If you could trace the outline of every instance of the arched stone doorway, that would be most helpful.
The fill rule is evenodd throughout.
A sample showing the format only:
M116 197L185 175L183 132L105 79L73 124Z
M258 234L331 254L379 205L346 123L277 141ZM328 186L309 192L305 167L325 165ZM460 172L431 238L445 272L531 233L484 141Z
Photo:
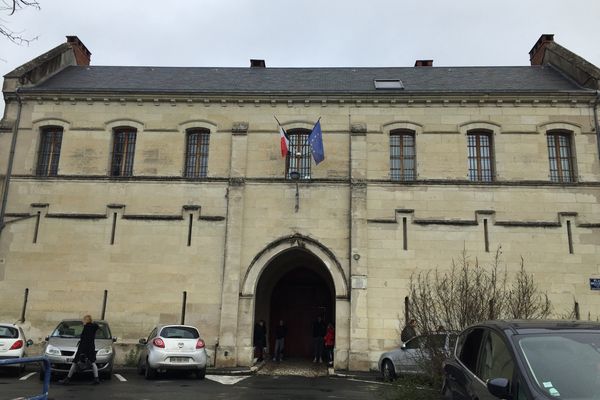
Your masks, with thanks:
M269 350L273 352L275 339L275 330L279 320L284 320L288 328L284 353L286 357L308 359L312 358L312 322L320 315L324 321L335 323L335 292L332 278L321 260L305 249L297 248L283 252L273 259L262 272L257 286L255 300L255 321L265 320L267 325Z
M253 356L252 339L257 309L262 311L266 307L270 310L270 304L265 305L265 301L270 302L273 294L272 290L276 287L278 282L282 283L281 288L285 288L285 283L288 279L293 280L293 269L277 268L295 255L307 258L308 271L300 272L307 280L312 279L313 285L316 278L311 274L316 274L320 283L325 282L331 293L331 319L335 321L336 333L336 342L334 354L336 368L347 368L349 352L349 329L350 315L349 288L347 274L333 252L315 239L298 234L282 237L272 242L258 253L251 262L243 277L239 297L237 336L237 365L251 365ZM271 287L271 295L261 296L268 300L261 300L258 290L263 293L267 290L262 287ZM312 327L309 323L307 335L312 340ZM268 323L270 316L270 311L268 316L258 316L259 319L264 319ZM286 276L289 271L290 275Z

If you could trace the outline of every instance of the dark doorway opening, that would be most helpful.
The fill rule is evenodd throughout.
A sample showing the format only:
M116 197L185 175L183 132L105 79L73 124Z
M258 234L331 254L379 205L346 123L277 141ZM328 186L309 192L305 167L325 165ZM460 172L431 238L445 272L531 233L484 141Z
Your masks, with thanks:
M265 320L267 326L268 344L269 353L272 358L275 340L275 329L281 319L287 326L287 334L284 352L284 358L295 358L312 359L313 352L312 343L312 322L320 315L326 323L335 323L335 293L332 279L326 267L318 257L303 249L293 249L281 254L270 262L261 275L257 286L255 302L255 322Z

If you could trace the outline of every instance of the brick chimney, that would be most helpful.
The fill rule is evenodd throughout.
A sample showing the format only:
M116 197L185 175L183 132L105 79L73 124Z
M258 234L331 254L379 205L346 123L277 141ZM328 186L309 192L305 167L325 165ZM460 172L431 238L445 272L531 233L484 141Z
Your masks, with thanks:
M414 66L417 67L432 67L433 65L433 60L416 60Z
M266 65L265 60L259 59L251 59L250 62L250 67L253 68L266 68Z
M554 42L554 34L542 34L538 40L529 53L530 57L530 61L531 65L542 65L546 48L548 44Z
M77 64L77 65L82 66L86 66L90 64L91 56L91 52L87 48L81 41L77 36L66 36L67 42L73 50Z

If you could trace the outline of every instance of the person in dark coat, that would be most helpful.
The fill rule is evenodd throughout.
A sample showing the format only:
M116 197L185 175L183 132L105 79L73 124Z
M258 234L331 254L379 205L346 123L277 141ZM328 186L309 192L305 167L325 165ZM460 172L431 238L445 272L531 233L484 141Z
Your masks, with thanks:
M316 320L313 323L313 329L312 333L313 341L314 356L313 363L322 362L323 358L323 353L324 337L326 333L326 326L321 316L318 316Z
M275 347L274 351L273 360L278 362L283 359L283 352L285 344L285 338L287 334L287 328L283 320L280 320L278 325L275 330Z
M263 353L266 346L266 328L264 320L260 320L255 326L254 331L253 343L255 351L255 355L258 362L262 362L264 357Z
M70 380L77 369L86 369L92 367L94 379L93 384L100 384L98 370L96 363L96 356L95 341L96 333L99 327L96 323L94 323L90 315L85 315L83 318L83 328L78 346L77 351L74 357L72 365L66 378L59 382L63 384L69 384Z
M411 319L408 324L409 325L405 326L401 333L401 340L402 342L406 342L411 339L417 336L416 329L416 321L415 319Z

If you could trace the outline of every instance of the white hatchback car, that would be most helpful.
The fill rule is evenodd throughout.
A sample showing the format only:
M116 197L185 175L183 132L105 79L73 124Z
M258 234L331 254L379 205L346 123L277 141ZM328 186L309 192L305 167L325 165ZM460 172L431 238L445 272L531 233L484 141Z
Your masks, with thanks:
M198 379L203 379L206 373L207 359L207 354L205 348L205 343L200 337L199 331L194 326L176 325L161 325L154 328L147 339L143 338L139 340L140 344L144 345L138 360L138 372L145 375L146 379L154 379L158 372L165 372L168 370L186 370L193 371L196 375Z
M26 357L26 348L34 343L30 340L27 340L21 327L13 324L0 323L0 359L13 359ZM25 364L11 364L10 366L6 366L6 368L10 368L17 372L22 372L25 368Z

